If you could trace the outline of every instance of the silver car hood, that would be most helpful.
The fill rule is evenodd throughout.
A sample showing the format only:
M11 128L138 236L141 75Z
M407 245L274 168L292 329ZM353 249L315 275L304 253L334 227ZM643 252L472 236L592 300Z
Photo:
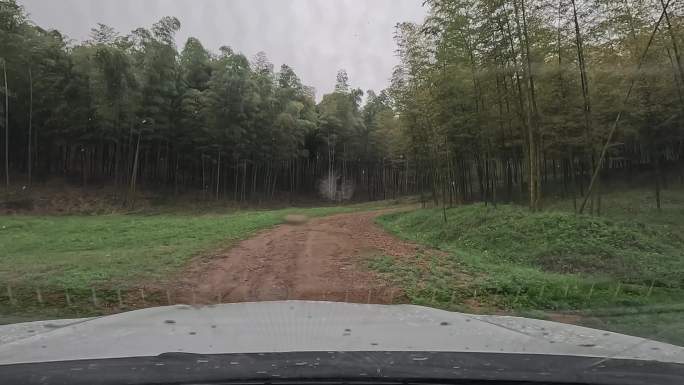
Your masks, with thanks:
M200 307L181 305L151 308L95 318L32 322L0 326L0 365L75 360L151 356L172 352L208 354L282 352L343 351L408 351L516 353L605 357L684 363L684 348L641 338L582 327L547 321L507 316L485 316L451 312L413 305L375 305L304 301L267 302L224 304Z

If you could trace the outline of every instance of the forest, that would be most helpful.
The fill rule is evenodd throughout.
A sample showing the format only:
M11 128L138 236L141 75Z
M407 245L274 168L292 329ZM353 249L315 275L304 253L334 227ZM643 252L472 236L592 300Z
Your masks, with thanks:
M317 99L315 90L303 84L294 69L284 64L277 70L263 51L250 58L225 45L213 53L191 37L179 47L174 36L182 25L176 17L165 17L150 26L123 33L101 23L93 27L88 41L76 42L56 30L46 30L35 24L15 0L0 1L0 79L3 180L6 189L23 188L61 178L79 186L99 185L114 186L128 200L143 188L171 195L188 192L200 193L203 199L246 201L321 194L328 199L376 200L418 194L422 200L445 206L466 202L526 202L533 211L541 208L547 196L573 198L576 211L600 211L601 190L632 184L653 188L660 208L660 190L684 181L684 3L668 0L426 0L427 16L422 24L398 23L394 35L399 60L385 90L376 92L353 87L345 69L338 70L334 91Z

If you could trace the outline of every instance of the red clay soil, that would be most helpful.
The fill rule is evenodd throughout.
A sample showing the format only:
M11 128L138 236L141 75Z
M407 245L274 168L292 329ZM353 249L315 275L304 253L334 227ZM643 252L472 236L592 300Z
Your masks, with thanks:
M264 231L224 252L200 259L184 272L180 287L187 302L206 303L280 300L289 299L326 300L355 302L388 303L396 302L401 295L400 290L383 281L376 275L363 267L364 260L374 255L388 255L398 257L412 257L420 247L400 240L386 233L374 223L374 218L388 211L373 211L360 213L343 214L314 219L298 224L286 224Z

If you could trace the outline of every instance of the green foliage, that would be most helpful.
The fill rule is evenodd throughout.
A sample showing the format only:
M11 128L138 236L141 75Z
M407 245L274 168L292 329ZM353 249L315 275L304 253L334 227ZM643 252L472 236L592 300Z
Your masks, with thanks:
M121 215L82 217L15 217L2 219L2 281L39 282L46 285L62 285L75 288L112 281L120 285L130 282L141 282L146 279L163 277L182 266L191 256L222 241L230 242L250 234L258 229L279 223L275 213L264 212L218 216L207 215L198 217L168 215L152 216Z
M435 199L440 189L454 189L463 201L475 199L466 190L471 178L460 174L460 164L476 164L480 186L480 200L488 199L481 163L490 159L503 163L520 164L524 178L505 181L498 175L493 183L519 184L530 193L530 206L535 210L539 205L538 189L526 188L538 184L540 159L568 160L591 170L613 122L620 115L619 127L607 155L625 163L608 167L624 168L626 164L650 163L656 169L660 161L680 162L684 123L681 106L684 89L681 52L684 25L680 7L671 2L667 18L659 26L644 57L657 18L662 12L662 3L650 2L589 0L577 2L536 0L475 1L427 0L428 16L421 24L398 23L395 35L400 61L393 74L391 91L404 138L404 151L433 173L429 182ZM632 82L635 86L625 106L622 102ZM637 67L643 55L644 59L637 74Z
M658 286L668 286L681 287L684 268L684 239L676 232L664 232L658 228L651 228L640 223L625 222L561 212L548 212L529 214L522 208L509 205L500 205L495 208L482 205L473 205L447 210L448 223L444 224L440 210L425 210L414 214L382 219L392 230L411 235L416 240L427 244L445 246L449 250L477 253L483 263L508 263L560 273L581 273L610 276L625 283L648 284L655 279Z
M457 304L475 298L485 304L522 309L578 309L614 306L640 305L659 302L670 303L680 295L684 286L684 241L681 230L681 216L677 225L665 221L649 220L650 216L643 216L638 220L622 220L618 215L605 218L583 216L561 211L530 213L521 207L502 205L495 207L478 204L445 210L448 222L444 222L442 210L428 209L407 213L390 214L379 218L379 222L388 230L410 240L437 248L445 253L424 255L419 263L409 265L400 260L385 259L373 262L373 268L393 275L406 284L409 292L422 297L431 296L431 289L445 294L454 290Z
M304 85L291 67L284 64L276 74L265 53L259 53L252 64L244 55L224 46L218 54L208 52L196 38L189 38L179 53L174 37L182 26L175 17L164 17L149 28L139 28L125 35L102 23L92 29L90 40L74 44L69 42L56 31L46 31L27 20L22 8L12 1L3 4L0 25L2 59L7 60L11 109L9 138L13 149L9 155L11 166L19 171L26 161L24 150L33 144L35 168L43 175L53 174L58 167L65 174L81 174L82 184L90 177L112 179L116 182L130 183L134 153L153 154L138 166L138 181L178 186L180 178L185 184L196 183L198 178L183 178L183 174L202 175L202 189L207 190L210 183L223 187L219 167L227 162L238 161L251 164L250 170L256 177L258 167L268 189L277 182L277 175L270 170L279 163L315 157L324 146L308 138L316 137L319 119L312 89ZM340 129L348 133L344 140L350 141L358 127L360 94L353 89ZM39 135L28 138L24 130L30 118ZM32 104L28 95L30 88L35 96ZM98 163L90 168L85 162Z

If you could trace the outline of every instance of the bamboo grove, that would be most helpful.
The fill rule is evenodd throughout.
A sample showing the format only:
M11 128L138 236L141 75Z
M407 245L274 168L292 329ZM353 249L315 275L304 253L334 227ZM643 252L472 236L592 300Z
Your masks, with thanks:
M401 64L394 72L392 87L395 104L417 163L429 170L432 196L436 203L480 199L487 201L526 199L533 210L539 210L544 194L562 194L575 196L577 210L599 210L601 188L611 182L646 183L657 191L658 206L660 189L673 177L683 181L684 90L681 47L684 43L684 3L664 0L428 0L429 15L422 25L406 23L398 25L396 37Z
M316 104L313 89L304 85L293 69L285 64L276 72L263 51L250 59L225 45L217 52L208 52L196 38L189 38L179 51L174 36L181 26L176 17L165 17L149 28L140 28L123 35L102 23L94 27L87 42L75 43L55 30L45 30L29 21L21 6L13 0L3 0L0 4L0 63L6 71L2 111L4 182L6 186L30 186L57 176L83 186L109 184L133 192L142 188L167 192L200 191L207 198L246 200L251 198L268 199L286 191L290 194L316 192L320 178L356 179L368 198L384 197L387 193L380 180L383 155L380 142L370 130L393 116L386 93L367 92L365 107L360 108L364 92L351 88L345 70L339 70L335 91Z
M193 37L177 48L175 34L182 27L178 19L167 16L151 26L123 34L101 23L93 28L88 40L76 43L56 30L46 30L32 23L16 0L0 0L0 42L3 181L7 189L63 178L79 185L109 184L129 193L142 189L156 189L165 193L200 192L205 199L247 200L313 194L320 190L321 180L354 186L356 199L382 199L411 193L445 206L470 201L525 201L536 211L548 195L574 196L578 211L599 209L601 191L614 183L646 183L657 191L680 178L684 183L684 57L684 4L671 0L426 0L427 16L422 24L398 23L395 32L399 63L391 75L388 88L377 93L352 87L344 69L337 74L335 90L316 103L315 90L304 85L293 69L284 64L276 71L263 51L250 59L226 46L212 53Z

